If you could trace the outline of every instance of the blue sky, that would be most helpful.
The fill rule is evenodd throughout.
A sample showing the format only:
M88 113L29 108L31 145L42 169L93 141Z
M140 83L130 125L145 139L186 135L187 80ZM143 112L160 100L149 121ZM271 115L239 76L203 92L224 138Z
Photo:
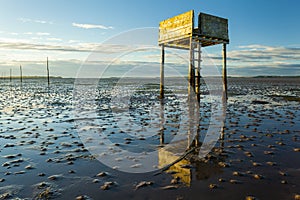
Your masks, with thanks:
M157 28L160 21L192 9L197 13L202 12L224 17L229 19L229 29L230 43L228 47L228 74L234 76L279 75L300 75L300 28L299 24L300 14L300 1L294 0L276 0L272 1L244 0L228 0L224 1L214 0L199 1L191 0L167 0L161 1L157 0L147 1L136 0L84 1L75 0L71 1L46 0L42 1L34 0L21 1L13 0L0 0L0 75L8 75L9 69L13 69L16 76L20 63L23 67L24 75L45 75L45 58L49 56L51 67L51 74L56 76L73 77L77 74L82 63L90 56L93 49L98 46L103 49L101 57L106 64L110 58L107 51L108 46L101 46L102 43L108 40L112 42L112 37L126 31L137 28L152 27ZM146 60L146 54L150 57L148 53L143 54L140 60L135 57L139 55L126 56L126 63L132 67L141 61L149 63L159 63L159 50L150 59ZM206 49L207 56L212 58L215 64L220 65L221 46ZM147 40L138 36L126 42L126 48L118 47L121 52L127 51L130 44L135 45L139 39ZM145 45L157 45L155 35L145 43ZM172 65L178 61L169 60ZM185 63L180 61L178 65ZM183 58L185 53L181 52Z

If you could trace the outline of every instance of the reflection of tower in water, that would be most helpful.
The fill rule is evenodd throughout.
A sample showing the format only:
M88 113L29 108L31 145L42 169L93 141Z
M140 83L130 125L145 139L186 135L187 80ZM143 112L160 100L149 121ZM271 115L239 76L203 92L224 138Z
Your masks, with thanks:
M160 137L161 147L158 151L159 167L164 171L172 175L173 178L178 179L187 186L191 185L193 179L200 180L207 179L212 176L222 173L222 166L219 165L219 162L224 162L224 156L222 156L224 145L224 128L221 129L220 147L214 147L211 152L204 158L199 158L199 151L202 144L200 141L201 134L200 131L200 111L199 105L197 99L189 98L188 103L189 104L188 109L189 114L187 134L187 139L174 142L170 145L164 146L164 120L165 122L164 113L164 108L163 101L161 101L161 109L160 116L161 120ZM224 120L223 122L223 128L224 126ZM183 152L185 153L178 153Z

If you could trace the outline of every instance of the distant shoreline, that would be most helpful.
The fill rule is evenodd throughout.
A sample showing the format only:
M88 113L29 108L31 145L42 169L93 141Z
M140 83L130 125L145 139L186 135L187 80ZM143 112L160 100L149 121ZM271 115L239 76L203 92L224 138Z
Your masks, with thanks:
M263 76L229 76L226 78L300 78L300 76L265 76L261 75ZM22 79L47 79L47 76L23 76ZM161 78L159 77L104 77L103 78L107 79L111 79L128 78L151 78ZM77 79L74 77L70 77L54 76L50 76L50 79ZM0 77L0 79L19 79L21 78L20 76L16 76L8 77L10 76L6 76L4 77ZM98 79L95 77L82 77L79 79ZM169 76L171 77L164 77L167 78L183 78L181 77L173 77ZM215 76L211 76L209 77L213 77ZM187 78L189 77L184 77ZM217 77L219 77L218 75Z
M47 79L47 76L23 76L22 75L22 79ZM0 79L11 79L9 78L14 79L19 79L21 78L20 76L16 76L8 77L10 76L6 76L4 77L0 77ZM50 76L50 78L61 79L65 78L64 77L58 76Z

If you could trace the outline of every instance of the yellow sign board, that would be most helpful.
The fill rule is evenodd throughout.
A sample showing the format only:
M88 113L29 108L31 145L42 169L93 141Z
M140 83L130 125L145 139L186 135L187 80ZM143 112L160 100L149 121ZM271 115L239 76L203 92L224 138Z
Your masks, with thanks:
M194 16L194 12L195 11L191 10L190 11L165 20L160 22L159 31L159 44L168 43L166 42L173 41L179 39L186 38L192 36L193 30Z

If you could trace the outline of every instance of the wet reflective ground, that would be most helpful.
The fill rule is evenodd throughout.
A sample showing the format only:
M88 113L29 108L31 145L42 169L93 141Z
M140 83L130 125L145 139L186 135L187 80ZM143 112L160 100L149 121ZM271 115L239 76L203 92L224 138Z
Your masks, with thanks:
M180 160L177 160L187 151L195 146L195 137L198 133L198 146L202 144L209 128L215 96L211 95L204 85L202 89L203 95L200 106L200 120L191 132L186 97L186 85L170 80L163 106L157 97L159 93L159 86L156 79L137 88L129 81L116 88L117 79L106 79L99 83L91 98L95 101L90 103L82 102L79 111L75 104L78 99L74 97L74 79L54 79L48 89L45 80L27 79L21 86L17 79L11 83L6 80L0 80L0 165L0 199L186 199L252 199L295 199L299 198L300 160L300 83L299 78L229 78L229 96L224 127L219 133L225 136L218 141L210 153L203 158L199 158L197 148ZM144 173L129 173L118 171L124 167L129 171L149 170ZM87 83L81 87L86 91L86 96L90 95ZM133 88L135 92L125 94ZM160 169L175 161L173 165ZM122 91L118 93L112 89Z

